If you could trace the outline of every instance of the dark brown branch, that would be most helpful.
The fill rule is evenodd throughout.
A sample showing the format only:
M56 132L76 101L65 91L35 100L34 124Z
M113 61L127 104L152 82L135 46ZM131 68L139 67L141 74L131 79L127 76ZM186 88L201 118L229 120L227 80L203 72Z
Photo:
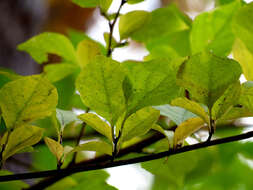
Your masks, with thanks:
M159 153L145 156L142 156L135 158L110 162L111 161L104 162L85 164L78 164L74 167L70 167L65 169L57 170L52 170L40 172L36 172L19 174L0 176L0 182L24 179L37 178L52 176L56 176L58 177L63 176L67 176L78 172L89 171L93 170L109 168L119 166L130 164L132 164L149 161L177 154L186 152L203 148L216 145L232 142L241 140L253 137L253 131L234 136L219 139L207 142L200 143L183 147L179 149L173 149ZM36 190L40 188L41 189L45 187L41 186L37 186ZM28 189L35 189L35 186L32 187Z

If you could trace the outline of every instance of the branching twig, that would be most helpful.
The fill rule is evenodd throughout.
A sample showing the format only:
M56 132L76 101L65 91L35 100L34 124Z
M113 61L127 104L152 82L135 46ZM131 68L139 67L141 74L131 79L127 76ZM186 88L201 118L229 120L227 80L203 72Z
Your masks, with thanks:
M148 155L146 156L142 156L130 159L116 161L112 162L108 161L96 163L92 163L83 165L78 164L74 167L71 167L59 170L53 170L38 172L27 173L10 175L0 176L0 182L24 179L37 178L52 176L65 176L73 174L79 172L95 170L108 168L130 164L132 164L149 161L177 154L186 152L203 148L216 145L232 142L241 140L253 137L253 131L234 136L219 139L207 142L198 143L193 145L185 146L179 149L170 149L169 151L165 151L160 153ZM30 189L34 189L34 187L32 188L28 188Z

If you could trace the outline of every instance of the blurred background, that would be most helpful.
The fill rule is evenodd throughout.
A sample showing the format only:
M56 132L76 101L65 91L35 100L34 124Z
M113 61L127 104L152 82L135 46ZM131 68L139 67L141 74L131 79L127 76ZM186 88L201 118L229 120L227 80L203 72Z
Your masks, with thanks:
M27 53L16 51L16 46L35 35L44 31L57 32L70 36L71 31L76 31L85 33L94 39L104 44L103 32L109 31L108 23L100 14L98 9L93 9L81 8L75 5L69 0L0 0L0 67L8 68L22 75L28 75L38 73L42 71L42 66L35 63ZM152 174L141 168L140 165L132 165L109 169L107 170L111 175L107 182L122 190L144 190L148 189L152 186L153 180ZM132 10L144 10L151 11L157 8L162 7L174 2L184 12L192 19L201 12L211 10L220 1L216 0L147 0L141 3L133 5L125 5L121 12L123 14ZM129 59L142 60L148 53L142 44L130 41L130 45L126 47L117 49L113 53L113 58L119 61ZM115 12L120 4L120 0L115 0L109 10L111 12ZM57 62L57 56L50 55L49 62ZM115 27L114 37L119 40L118 28ZM18 169L15 165L9 167L14 171ZM252 166L252 163L247 163Z

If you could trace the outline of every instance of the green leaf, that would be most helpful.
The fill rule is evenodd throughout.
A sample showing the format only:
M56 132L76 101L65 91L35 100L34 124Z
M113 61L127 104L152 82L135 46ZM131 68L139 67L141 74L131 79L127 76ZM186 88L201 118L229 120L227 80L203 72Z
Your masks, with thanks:
M82 151L94 151L102 153L109 155L112 155L112 146L105 142L101 140L96 140L92 141L89 141L75 147L70 153Z
M242 68L243 72L244 75L247 80L253 80L253 65L252 67L253 59L253 51L250 52L248 48L245 45L240 39L236 39L236 40L233 47L233 55L234 59L238 61L240 64Z
M45 136L44 140L46 144L51 152L57 159L58 162L60 162L62 158L64 150L63 146L58 142L50 138L46 137Z
M76 65L71 64L67 63L61 63L59 64L50 64L45 66L44 68L44 72L46 76L50 82L55 82L59 81L68 76L72 74L77 71L78 71L79 67Z
M215 120L219 119L220 117L231 109L232 109L234 105L235 105L238 100L240 96L241 88L239 81L237 83L230 85L224 93L214 104L212 108L212 119Z
M110 7L113 0L100 0L99 3L100 3L100 7L102 12L106 13L107 11Z
M231 23L235 12L240 8L240 2L236 1L236 2L226 5L219 7L212 11L203 13L196 17L194 21L192 26L191 37L190 36L191 42L191 46L192 54L195 54L204 50L208 50L213 52L214 54L222 56L227 55L231 52L234 40L234 35L232 31Z
M168 105L163 105L161 106L155 106L153 107L159 110L160 110L160 114L167 117L177 125L179 125L186 120L190 118L196 117L196 115L189 111L180 107Z
M244 106L253 114L253 81L248 81L242 84L241 92L241 95L239 100L239 104L243 105Z
M34 126L25 125L18 128L14 129L14 131L10 133L6 147L3 153L3 160L5 160L16 153L25 148L33 145L39 142L42 137L44 130L41 128Z
M122 84L125 77L125 74L120 64L112 59L101 56L97 56L91 63L86 65L76 81L76 86L78 91L80 92L81 98L85 105L93 110L106 119L110 122L112 127L114 125L120 115L121 115L125 108L125 103L124 96L122 88Z
M160 105L168 103L173 99L178 96L179 92L179 88L176 84L176 75L177 67L182 61L182 59L178 60L157 59L152 61L146 62L138 62L130 61L123 63L123 67L125 67L127 74L132 85L132 93L128 100L128 113L133 113L138 110L144 107L154 105Z
M130 4L136 4L141 2L145 0L127 0L127 3Z
M68 38L67 38L63 35L55 33L47 32L46 32L31 38L31 39L19 45L18 46L18 50L25 51L31 55L33 59L39 63L47 62L48 60L48 55L49 53L54 54L56 54L60 56L64 59L64 61L77 63L75 51L73 46L69 40Z
M150 18L150 13L145 11L131 11L133 12L128 12L127 14L120 16L119 27L120 38L123 39L130 37L131 35L139 29L145 26L145 25L148 21Z
M2 115L5 121L8 128L14 128L33 121L51 115L52 111L54 111L56 107L57 103L58 95L57 97L57 92L54 86L49 83L45 78L39 75L28 76L8 83L0 90L0 106L2 110Z
M195 118L191 118L185 121L178 126L175 131L174 136L174 147L179 143L181 143L189 136L198 130L202 127L203 127L205 122L204 122L202 118L197 117Z
M98 55L102 55L100 45L96 42L92 40L87 39L82 41L78 44L77 51L77 57L79 65L83 68L88 64Z
M241 68L239 64L235 61L231 59L226 58L222 58L214 55L211 53L203 52L192 56L186 61L182 64L177 74L177 79L178 84L187 89L192 97L192 99L196 101L204 104L211 108L214 103L224 92L229 85L236 82L239 78L241 74Z
M63 130L66 126L67 125L73 122L77 122L76 121L80 122L80 121L77 117L75 113L72 111L62 110L60 109L56 109L56 116L59 122L61 127L61 131L63 131Z
M99 6L100 4L100 0L72 0L72 2L83 8L87 8Z
M138 41L147 43L159 39L177 32L179 32L190 29L191 27L191 20L184 14L179 10L175 4L171 4L170 6L164 8L160 8L153 11L151 13L149 20L140 28L134 32L131 36L133 39Z
M123 127L122 137L125 141L130 139L134 137L143 135L149 131L156 122L158 119L160 115L160 112L157 110L151 107L147 107L138 111L127 118Z
M29 186L28 184L20 180L16 180L18 181L14 181L2 182L0 184L0 189L3 190L15 190L28 188ZM0 172L0 176L9 175L13 174L12 172L4 170L1 170Z
M95 114L91 113L84 113L86 114L82 114L77 117L86 123L86 124L90 126L94 129L101 134L105 136L110 140L112 140L111 127L105 122L101 119Z
M253 2L247 4L239 9L239 11L237 11L233 19L233 31L236 37L240 39L244 44L248 50L252 53L253 53L253 24L252 26L253 20L253 13L252 15L253 9Z
M209 122L209 118L208 114L202 106L198 103L190 100L186 98L179 98L172 100L171 104L172 106L176 106L181 107L195 114L201 118L208 124Z

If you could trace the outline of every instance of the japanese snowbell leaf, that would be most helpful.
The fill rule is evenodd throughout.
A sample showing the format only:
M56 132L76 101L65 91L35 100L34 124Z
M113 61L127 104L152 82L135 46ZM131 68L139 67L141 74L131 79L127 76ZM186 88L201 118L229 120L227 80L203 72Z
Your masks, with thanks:
M236 13L233 19L233 31L236 37L240 39L251 53L253 53L253 24L252 26L253 20L253 13L252 15L253 9L253 2L250 3L246 5L241 7Z
M100 0L72 0L72 2L83 8L88 8L95 7L100 5Z
M61 63L59 64L50 64L45 66L44 68L44 72L46 76L50 82L55 82L59 81L68 76L79 70L79 67L76 65L71 64L67 63Z
M183 108L175 106L167 105L162 105L160 106L155 106L153 107L159 110L160 110L160 114L167 117L176 124L179 125L184 121L190 118L197 117L196 115L189 111Z
M0 91L0 106L2 111L2 115L8 128L14 128L41 118L51 115L52 111L54 111L56 107L58 99L57 91L55 87L51 84L49 82L46 78L39 75L33 75L31 76L23 77L20 79L7 83Z
M102 55L101 49L99 44L92 40L86 39L82 41L78 44L77 51L77 56L78 62L81 68L85 68L83 67L88 64L98 55Z
M60 162L62 158L64 150L63 146L58 142L50 138L46 137L45 136L44 140L46 144L51 152L57 159L58 162Z
M186 98L177 98L173 100L172 99L171 104L172 106L176 106L181 107L195 114L201 118L208 124L209 122L209 118L208 114L202 106L198 103L190 100Z
M201 118L197 117L195 118L191 118L185 121L178 126L175 131L174 136L174 148L178 143L182 143L184 140L185 139L196 131L200 129L204 125L205 121Z
M243 105L244 106L252 113L253 113L253 83L252 81L248 81L244 83L243 82L241 89L241 95L239 100L239 104Z
M141 2L145 0L127 0L127 3L130 4L136 4Z
M120 16L119 24L119 28L120 38L123 39L130 37L132 33L137 32L135 31L143 27L150 18L150 13L145 11L139 10L137 11L128 12L127 14Z
M77 63L76 56L76 54L74 48L72 44L69 40L68 38L61 34L54 33L48 32L44 32L46 33L43 33L33 37L27 41L19 45L18 46L18 50L25 51L30 54L33 59L37 62L40 63L47 62L48 60L48 55L49 53L54 54L61 56L64 60L65 61Z
M23 181L19 180L15 180L17 181L11 181L1 182L0 185L0 189L3 190L11 190L24 189L29 187L29 185ZM5 170L1 170L0 172L0 176L10 175L14 174L12 172Z
M227 55L231 52L234 41L234 36L231 25L234 14L240 7L240 2L236 1L236 2L225 5L217 8L210 12L203 13L196 17L193 23L192 28L190 40L191 40L191 46L192 54L195 54L204 50L208 50L213 52L214 54L222 56Z
M169 146L173 146L174 133L173 131L165 130L160 126L156 124L155 123L152 127L152 129L157 131L161 133L165 136L169 143Z
M123 127L122 137L124 140L128 140L136 136L140 136L143 135L149 131L156 122L158 119L160 115L160 112L157 110L151 107L146 107L139 110L135 113L128 117Z
M112 146L105 142L101 140L96 140L92 141L89 141L79 145L74 148L70 153L82 151L94 151L110 155L112 155Z
M73 122L80 122L80 121L77 117L75 113L72 111L64 110L60 109L56 109L56 116L59 122L61 127L61 131L63 131L64 127L69 124Z
M85 122L86 124L90 126L98 132L106 137L110 140L112 140L111 127L104 121L95 114L91 113L86 113L78 116L78 118Z
M137 30L131 34L131 38L137 41L147 43L151 41L155 41L156 40L174 33L186 30L191 28L191 19L190 19L184 14L179 10L175 4L171 4L170 6L163 8L159 8L151 12L150 17L144 25Z
M231 59L218 57L211 53L206 52L202 52L192 56L180 66L180 68L177 74L177 80L178 84L187 89L192 97L192 99L196 101L204 104L211 108L214 103L224 92L229 85L238 81L242 71L241 70L240 64L235 61Z
M146 62L140 62L128 61L123 63L123 67L125 68L130 81L132 85L132 93L128 100L128 113L133 113L138 110L144 107L154 105L160 105L168 103L173 99L178 96L180 88L176 84L176 73L178 65L182 63L182 59L173 60L163 59L159 59Z
M224 93L214 104L212 108L212 119L215 120L219 119L220 117L231 109L232 109L234 105L235 105L238 100L240 96L241 88L239 80L238 82L229 86Z
M236 40L233 47L233 55L234 59L238 61L240 64L242 68L243 72L244 75L247 80L253 80L253 64L252 66L253 60L253 51L250 52L248 48L245 45L240 39L236 39Z
M22 153L33 152L34 150L35 149L31 146L28 146L24 148L17 152L15 153L17 154Z
M100 7L102 11L102 12L106 13L109 8L110 8L112 1L113 0L99 0Z
M33 145L39 142L42 137L44 130L44 129L34 126L26 125L24 125L20 127L15 129L10 133L6 147L3 153L3 160L5 160L16 153L25 148Z
M125 74L123 69L119 63L111 59L112 58L107 58L103 56L97 56L91 63L86 65L81 73L77 79L76 84L77 90L80 92L81 98L85 105L109 121L112 127L114 125L120 115L121 115L125 108L125 104L124 95L122 88L122 84L125 77Z

